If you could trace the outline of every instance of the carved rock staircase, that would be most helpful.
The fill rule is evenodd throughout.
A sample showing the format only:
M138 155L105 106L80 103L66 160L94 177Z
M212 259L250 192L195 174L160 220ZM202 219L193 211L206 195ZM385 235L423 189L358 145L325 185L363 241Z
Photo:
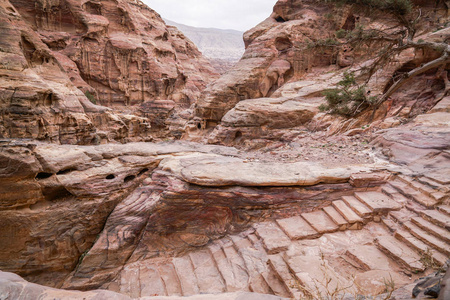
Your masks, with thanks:
M180 257L148 260L127 265L120 274L116 281L120 291L133 297L174 295L185 296L208 293L219 293L239 291L249 291L266 294L274 294L282 297L299 299L309 296L316 298L328 296L332 293L351 294L362 293L348 273L349 269L354 270L356 275L381 270L406 274L412 276L445 264L450 254L450 206L448 202L449 187L424 177L414 179L407 176L400 175L375 191L355 192L353 196L345 196L318 210L286 218L258 223L245 232L220 239L201 249ZM339 267L330 257L324 256L316 246L307 246L322 241L325 247L345 243L337 253L350 267ZM369 240L357 242L357 232L362 230Z

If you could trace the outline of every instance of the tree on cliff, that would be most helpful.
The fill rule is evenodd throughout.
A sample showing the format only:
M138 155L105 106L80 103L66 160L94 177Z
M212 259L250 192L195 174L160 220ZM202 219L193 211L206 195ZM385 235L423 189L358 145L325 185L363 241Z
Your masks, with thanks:
M356 81L348 82L350 74L346 74L344 79L339 84L339 88L325 94L327 102L321 109L332 113L347 116L355 116L365 109L372 108L375 112L377 108L400 88L417 76L433 69L438 69L437 75L443 78L445 85L445 92L439 97L443 98L450 90L450 85L445 67L450 61L450 44L415 39L422 14L420 7L414 6L411 0L320 0L328 3L357 5L366 9L370 12L388 13L396 19L397 24L385 31L377 29L366 29L360 26L351 31L340 30L336 34L341 42L334 41L332 47L338 47L344 45L349 45L357 47L363 44L368 46L372 43L383 43L376 55L373 63L363 70L368 82L375 72L390 62L392 58L404 51L412 48L432 51L438 54L437 57L393 79L392 85L381 95L376 98L370 97L365 93L364 86L357 85ZM437 6L441 0L435 0ZM340 84L345 82L347 85Z

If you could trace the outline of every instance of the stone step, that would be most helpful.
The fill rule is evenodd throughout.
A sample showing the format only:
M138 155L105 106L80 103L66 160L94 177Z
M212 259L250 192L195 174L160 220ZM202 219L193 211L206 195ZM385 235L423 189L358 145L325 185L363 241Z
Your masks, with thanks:
M450 205L441 205L437 207L438 211L442 213L448 215L446 216L450 216Z
M284 284L289 293L288 297L296 299L304 299L305 295L300 291L299 283L291 273L289 270L289 268L283 258L279 255L269 255L269 263L279 278Z
M433 223L429 222L424 219L420 217L415 217L410 220L417 226L431 234L444 241L450 244L450 232L447 230L439 226L434 225Z
M178 277L177 273L173 264L170 263L168 264L159 265L159 272L162 279L164 283L166 290L168 296L181 296L182 294L182 290L179 278Z
M450 230L450 216L447 215L440 212L436 210L422 210L424 211L420 211L420 215L425 219L438 226L440 226L446 229L446 230Z
M415 189L408 184L398 179L393 181L389 182L391 186L392 186L397 189L400 193L409 198L423 205L428 208L431 208L436 206L436 205L440 202L435 199L430 197Z
M374 270L388 270L392 269L389 262L389 258L381 251L374 245L361 245L356 247L351 248L346 251L346 255L350 257L354 261L358 263L365 271Z
M404 228L417 238L419 239L433 248L438 250L438 251L448 255L450 255L450 248L448 244L434 236L421 229L421 228L415 225L411 222L407 222L403 224Z
M248 286L248 275L245 269L237 268L233 268L233 262L227 257L225 252L220 244L220 240L208 247L216 263L216 265L221 275L225 282L227 292L244 291L249 291ZM231 247L232 251L236 251L232 246ZM232 259L237 259L234 255Z
M275 222L267 221L269 222L264 222L255 224L254 226L256 234L262 239L265 248L269 254L275 254L287 250L292 241L289 238Z
M398 203L403 205L403 206L407 204L408 202L408 198L407 198L403 195L396 189L389 184L382 187L382 192Z
M259 293L264 294L270 294L273 292L261 274L267 270L267 260L266 253L259 251L254 247L252 242L248 238L237 235L232 235L231 240L233 241L234 247L242 258L245 264L247 272L249 276L249 288L251 292Z
M402 207L402 205L393 200L382 192L355 192L355 197L366 205L370 209L375 213L380 214L384 214L390 211L395 210L400 210Z
M274 269L270 265L268 261L269 257L265 251L264 246L255 234L249 234L248 239L253 242L253 247L257 250L262 254L261 258L261 262L265 263L265 268L260 268L260 273L269 287L272 294L283 297L289 297L290 293L288 289L286 289L285 285L277 275Z
M140 297L151 296L168 296L165 285L158 270L158 265L141 265L139 268L139 280L135 280L136 283L140 283Z
M246 291L249 290L248 283L250 277L244 260L235 248L234 244L231 240L227 239L222 239L222 248L229 263L231 267L232 273L234 276L235 282L235 286L238 287L243 286L242 290Z
M450 187L446 185L443 185L433 180L426 177L418 177L418 181L429 186L433 187L434 189L444 193L446 193L450 192Z
M403 175L399 175L398 178L402 181L406 183L416 190L424 194L429 197L430 197L439 202L445 199L447 195L443 192L438 190L439 189L434 188L428 184L425 183L425 184L419 181L408 176Z
M350 283L347 279L338 274L331 265L329 265L328 261L320 256L315 255L313 256L296 256L288 258L287 263L291 271L295 276L304 292L308 294L315 299L326 299L330 292L331 291L340 291L340 294L346 293L353 294L355 291L354 285Z
M417 217L417 214L407 209L402 209L398 211L393 211L389 213L389 217L390 216L399 223L402 224L410 220L411 218L416 217Z
M268 272L264 272L261 274L269 286L272 292L272 294L285 298L290 297L291 293L289 290L282 281L282 280L278 275L274 268L269 264L269 268Z
M415 252L410 248L403 243L399 241L395 238L389 235L378 237L375 241L378 246L385 254L404 266L413 272L422 272L425 270L425 266L421 263L420 259L421 259L420 255Z
M365 188L369 187L378 186L386 182L392 176L390 172L384 171L377 171L379 172L363 173L357 173L351 174L349 182L352 186L357 187L365 187Z
M123 270L120 272L120 276L118 284L119 284L119 292L125 294L129 295L131 297L136 298L140 297L141 293L140 279L139 274L140 276L140 271L139 266L125 266ZM163 285L162 287L163 293L165 293ZM161 283L162 285L162 280Z
M343 196L342 198L345 203L355 212L361 217L364 218L368 218L372 217L372 211L364 204L356 198L353 196Z
M337 200L332 202L333 207L351 224L355 224L356 223L360 224L360 227L356 229L358 229L362 228L362 224L364 223L364 220L346 204L343 200Z
M397 239L404 243L409 247L413 249L421 254L424 259L424 255L430 255L433 260L440 266L444 265L447 260L447 256L433 249L423 242L415 237L409 232L405 230L397 230L394 235Z
M194 271L192 263L188 255L184 256L178 257L173 258L172 262L178 275L180 282L182 293L183 296L187 296L196 295L200 293L197 282L197 278L194 274Z
M419 215L424 211L428 209L426 208L420 204L416 202L412 201L411 201L404 207L407 209Z
M429 196L432 196L430 195L436 191L431 187L427 185L423 184L411 177L404 175L398 175L397 178L407 184L411 187L420 192Z
M450 180L448 176L444 176L440 174L429 173L431 174L427 174L425 177L442 185L448 185L450 184Z
M339 226L331 220L329 216L322 210L318 210L313 212L308 213L304 213L301 215L317 232L321 233L321 234L334 232L339 230Z
M344 218L333 206L328 206L323 208L323 211L329 216L331 220L339 226L339 230L343 231L347 229L349 226L349 222L346 220Z
M393 195L394 194L399 193L397 189L396 189L392 186L389 184L385 184L387 185L382 186L381 191L382 189L382 192L389 196Z
M214 258L212 256L209 250L205 249L204 250L200 250L189 253L194 269L194 273L197 279L198 284L200 293L224 293L226 289L224 281L215 264Z
M385 217L381 219L381 222L388 228L391 233L393 233L400 228L400 225L396 222L391 219L392 218Z
M311 239L316 238L321 235L305 221L302 217L298 216L293 217L284 219L280 219L276 221L280 227L287 235L290 239L294 240L307 239L307 238Z

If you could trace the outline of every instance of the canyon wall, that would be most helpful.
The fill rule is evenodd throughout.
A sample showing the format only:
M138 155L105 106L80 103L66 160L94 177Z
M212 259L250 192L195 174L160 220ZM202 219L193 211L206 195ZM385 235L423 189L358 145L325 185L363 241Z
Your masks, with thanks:
M436 58L440 54L424 49L408 49L391 56L385 66L369 76L367 72L378 53L386 44L383 40L367 43L363 41L355 47L344 36L350 34L382 32L398 35L398 29L403 26L394 14L380 13L363 5L337 5L330 1L305 0L301 1L278 1L270 17L244 34L246 52L237 65L207 88L195 106L195 117L187 128L186 138L204 139L210 142L231 145L241 145L256 139L275 140L288 140L304 131L327 130L329 134L368 125L370 121L382 121L387 117L391 117L401 111L401 115L411 117L430 108L440 100L445 88L444 77L440 78L436 68L413 81L409 87L405 87L380 107L373 117L370 112L351 119L326 116L319 111L320 104L324 103L323 91L335 88L345 72L354 72L359 82L367 86L366 91L372 96L379 96L393 84L392 78L398 78L401 74ZM445 26L449 13L444 3L438 4L415 0L422 13L415 25L417 27L415 40L448 42L448 31ZM402 99L413 97L424 84L430 86L433 96L422 94L412 103L413 111L405 111Z
M208 83L217 75L192 42L174 27L167 27L158 14L139 1L37 1L2 1L0 7L1 25L1 73L0 86L2 117L0 124L0 136L6 138L31 138L61 143L83 144L98 143L110 141L151 140L154 132L166 126L165 122L168 115L176 110L188 109Z

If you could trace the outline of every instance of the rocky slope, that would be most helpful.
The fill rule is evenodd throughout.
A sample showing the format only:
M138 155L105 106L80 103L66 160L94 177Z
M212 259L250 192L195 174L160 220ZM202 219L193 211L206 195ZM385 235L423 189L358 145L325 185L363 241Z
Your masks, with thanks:
M2 103L10 110L2 115L2 121L16 126L0 142L0 291L0 298L25 300L38 298L111 299L181 297L229 299L332 298L357 299L360 295L409 300L415 279L448 268L450 235L450 99L444 74L449 68L432 69L411 80L379 108L371 124L367 112L355 118L336 118L317 111L323 100L322 92L340 80L344 70L357 70L371 60L370 56L356 51L334 53L305 47L306 38L326 39L329 33L357 22L376 27L392 21L389 17L376 14L372 19L359 9L310 1L278 1L271 17L246 34L247 51L238 65L208 88L196 107L197 118L190 121L185 137L220 145L188 141L117 143L96 144L108 141L110 132L116 130L103 122L105 140L85 141L86 129L62 131L57 125L52 140L35 136L34 118L74 114L77 121L84 117L94 137L100 134L93 121L107 115L118 124L124 116L91 104L74 84L69 83L56 51L41 43L41 38L7 1L3 0L0 11L8 21L0 26L8 40L0 40L2 63L12 62L0 78L4 93L9 96ZM367 84L373 93L381 93L397 71L408 70L433 58L435 53L408 50L400 53ZM428 22L420 23L420 38L427 41L449 41L449 30L438 25L449 20L442 6L431 8L428 1L418 1ZM142 104L151 114L168 118L174 127L181 127L184 118L167 114L166 107L174 107L176 101L160 99ZM127 126L119 133L132 140ZM36 102L47 91L53 94L44 101ZM32 41L36 50L25 51ZM334 22L324 16L332 12ZM69 13L64 18L55 23L63 25ZM438 31L430 32L432 24Z
M309 0L304 1L278 1L271 16L253 29L245 33L246 52L237 65L226 74L207 88L197 103L195 112L196 116L187 131L186 137L196 139L206 136L209 142L230 145L240 145L256 141L290 140L306 131L326 129L330 132L343 132L369 125L370 121L392 121L391 117L409 118L425 111L436 104L447 90L448 75L441 77L436 69L417 77L406 87L398 91L378 109L373 119L369 113L360 115L357 119L334 119L320 113L318 107L324 102L323 91L333 88L343 77L344 72L355 72L360 81L366 83L368 92L378 97L392 85L392 78L434 59L436 54L432 51L416 49L401 51L369 77L363 71L368 69L375 60L372 55L386 45L382 43L361 43L354 48L338 36L338 32L352 34L363 28L365 32L378 32L389 31L388 24L400 29L399 21L391 14L378 14L357 5L338 6L326 1ZM447 44L449 39L447 7L442 3L437 6L432 2L416 1L424 15L417 21L417 41L438 41ZM412 100L406 104L401 100L406 98ZM430 86L425 92L423 86Z
M168 114L179 108L187 109L199 95L206 84L216 77L213 69L193 44L175 28L166 26L158 14L139 1L19 1L2 0L0 8L1 24L1 79L2 119L0 125L1 137L30 138L63 143L85 144L116 140L121 142L133 139L151 139L150 131L151 123L156 131L164 126ZM91 101L121 111L115 114L106 108L94 105ZM158 99L171 101L158 103ZM158 109L163 113L156 113Z

